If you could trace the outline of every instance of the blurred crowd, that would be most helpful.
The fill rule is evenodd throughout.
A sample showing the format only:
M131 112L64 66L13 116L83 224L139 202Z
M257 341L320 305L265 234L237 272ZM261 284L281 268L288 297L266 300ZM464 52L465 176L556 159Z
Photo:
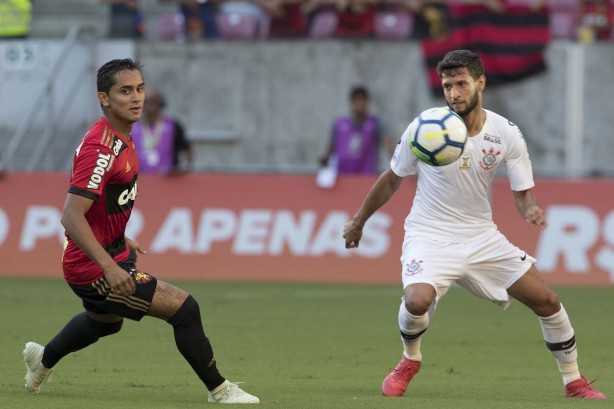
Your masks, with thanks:
M156 23L156 38L165 40L238 39L289 38L379 38L393 40L436 38L446 37L450 26L449 7L480 7L492 14L506 14L511 8L525 7L528 11L549 10L552 37L558 39L579 40L585 42L596 40L610 40L614 38L614 0L158 0L162 3L177 4L177 12L161 16ZM128 31L135 37L143 36L144 30L143 18L139 10L139 0L100 0L112 4L113 29L110 34L125 36Z
M445 26L445 16L446 0L158 0L162 3L176 3L178 8L177 12L161 16L156 23L157 38L164 40L175 39L181 36L188 41L223 38L232 39L283 38L368 38L380 34L399 39L419 38L434 30L441 31ZM111 37L123 36L142 37L145 31L139 0L100 0L111 5Z
M446 37L450 26L449 8L454 7L482 7L487 13L506 14L511 8L525 7L529 12L547 9L550 19L550 27L553 39L578 40L584 42L614 39L614 0L157 0L158 5L175 6L174 11L146 17L143 8L144 0L98 0L99 4L108 5L110 14L109 36L113 38L147 38L172 41L193 41L219 39L310 38L314 39L335 38L377 38L393 40L436 38ZM0 5L0 38L26 38L32 15L36 8L36 0L1 0Z

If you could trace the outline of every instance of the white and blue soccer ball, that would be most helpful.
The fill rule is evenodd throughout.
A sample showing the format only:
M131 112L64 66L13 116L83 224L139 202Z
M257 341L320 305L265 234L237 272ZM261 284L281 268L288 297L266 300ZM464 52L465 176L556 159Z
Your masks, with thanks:
M467 139L468 132L464 122L460 116L449 109L444 107L437 107L425 110L417 117L410 131L409 139L411 144L411 149L418 159L425 163L435 166L442 166L450 164L456 161L463 153Z

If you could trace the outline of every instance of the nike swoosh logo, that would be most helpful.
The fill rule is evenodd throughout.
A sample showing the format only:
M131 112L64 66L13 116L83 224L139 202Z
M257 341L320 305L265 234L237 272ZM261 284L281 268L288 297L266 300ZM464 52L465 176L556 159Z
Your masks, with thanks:
M527 256L526 252L524 255L520 257L521 259L521 261L525 261Z
M449 133L447 129L445 129L437 132L427 132L425 133L425 137L427 140L431 140L439 138Z

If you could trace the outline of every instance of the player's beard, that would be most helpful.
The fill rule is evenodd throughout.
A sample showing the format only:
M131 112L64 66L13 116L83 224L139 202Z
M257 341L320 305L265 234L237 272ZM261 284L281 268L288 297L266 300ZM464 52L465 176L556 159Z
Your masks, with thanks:
M479 99L479 94L478 96L477 88L476 90L471 98L471 99L464 110L460 111L458 111L454 110L453 106L448 102L447 103L450 109L454 111L456 113L462 118L464 118L468 116L476 107L478 103Z

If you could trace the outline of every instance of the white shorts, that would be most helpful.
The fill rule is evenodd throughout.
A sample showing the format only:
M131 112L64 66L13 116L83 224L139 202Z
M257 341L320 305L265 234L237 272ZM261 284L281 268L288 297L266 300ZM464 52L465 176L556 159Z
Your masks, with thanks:
M509 242L504 235L497 231L493 234L466 243L449 243L416 238L406 237L403 246L403 252L401 257L403 288L416 283L426 283L432 285L436 291L436 304L453 283L457 283L475 295L494 302L505 309L512 303L506 290L525 274L536 260Z

